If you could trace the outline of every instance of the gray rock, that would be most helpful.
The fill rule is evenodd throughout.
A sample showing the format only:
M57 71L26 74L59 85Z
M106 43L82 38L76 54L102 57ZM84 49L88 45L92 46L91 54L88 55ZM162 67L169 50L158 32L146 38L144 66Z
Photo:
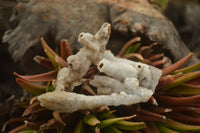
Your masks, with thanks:
M191 51L194 52L200 59L200 25L199 27L200 19L200 14L199 16L200 8L200 4L195 0L189 0L191 1L183 0L177 0L175 1L170 1L169 5L166 11L166 14L169 19L171 19L177 28L178 32L179 32L181 37Z
M49 45L57 51L60 40L64 38L68 39L74 52L76 52L80 46L77 41L78 34L82 31L86 32L95 33L104 22L110 22L112 25L112 31L113 33L108 47L110 48L116 53L127 40L137 35L141 35L144 42L147 37L149 41L157 41L163 46L162 48L170 54L172 58L176 61L180 59L189 53L189 51L185 45L181 40L176 30L171 22L163 15L158 7L146 0L134 0L126 1L122 0L118 1L90 0L31 0L28 2L19 2L16 7L16 11L11 20L14 21L18 20L19 24L14 28L7 31L4 35L3 42L9 44L9 51L15 61L19 63L26 72L33 72L37 68L33 65L32 58L37 54L41 54L40 37L43 36ZM192 63L200 61L194 56Z

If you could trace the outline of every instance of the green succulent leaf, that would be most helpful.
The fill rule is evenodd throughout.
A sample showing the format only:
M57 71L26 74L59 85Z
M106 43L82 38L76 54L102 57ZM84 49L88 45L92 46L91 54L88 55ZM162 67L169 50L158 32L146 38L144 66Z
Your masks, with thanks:
M20 131L17 133L40 133L38 131L29 129L30 130L26 130Z
M64 60L56 53L50 48L44 40L45 39L41 38L41 43L44 50L44 51L52 63L55 68L55 69L59 69L61 67L67 67L68 65L66 61Z
M128 117L111 118L104 120L102 120L99 126L100 128L101 129L105 127L109 126L120 121L127 120L132 118L136 116L135 115Z
M113 126L109 126L103 129L103 133L124 133L120 131L120 130Z
M140 47L141 43L138 43L134 45L131 45L125 50L124 55L131 53L135 53L138 49Z
M199 63L186 67L182 69L177 70L173 73L176 74L182 72L184 74L191 72L199 68L200 66L200 61Z
M99 120L103 120L109 118L113 118L115 116L111 115L116 111L107 111L109 112L104 112L97 115L97 116Z
M100 122L96 116L95 114L90 113L88 114L84 117L84 123L88 124L86 125L94 126L98 124L100 124Z
M41 43L44 50L44 51L52 63L55 68L58 69L60 67L55 60L55 56L58 56L46 43L42 37L41 39Z
M122 56L125 55L125 50L126 52L128 48L129 49L129 45L130 46L135 43L142 40L141 39L140 37L136 37L132 39L125 44L118 54L118 56ZM135 48L135 52L138 48L136 48L140 46L134 46L136 47L132 49L133 52ZM127 54L128 53L130 53L128 52L132 50L130 50L128 50ZM138 43L138 45L139 45L139 44Z
M139 130L145 128L146 126L144 122L135 122L123 121L119 121L115 123L115 127L119 128L117 129L128 130Z
M200 71L195 71L197 72L191 72L184 75L176 80L175 81L164 88L162 89L164 90L168 90L169 89L177 86L184 83L196 78L200 76Z
M200 126L194 125L190 125L186 124L173 120L169 118L166 118L166 121L162 123L162 125L175 130L186 131L200 131Z
M74 132L72 133L84 133L85 131L85 127L84 123L83 118L81 118L75 128Z
M63 133L64 127L65 126L62 126L57 128L57 133Z
M157 124L157 126L159 130L160 131L162 132L160 133L180 133L176 131L175 131L164 126L160 124Z
M167 7L169 0L154 0L164 9Z
M48 82L46 86L46 92L51 92L55 90L55 88L53 84L51 83L53 82Z

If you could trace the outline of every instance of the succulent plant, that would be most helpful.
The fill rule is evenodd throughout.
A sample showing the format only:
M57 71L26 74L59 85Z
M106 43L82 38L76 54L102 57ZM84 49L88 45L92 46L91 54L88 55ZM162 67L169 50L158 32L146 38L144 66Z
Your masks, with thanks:
M16 81L20 86L34 95L30 100L29 103L23 104L25 109L22 117L9 119L4 125L3 130L5 130L6 126L16 123L20 124L8 133L17 133L15 132L23 133L52 132L62 133L67 132L81 133L88 132L96 132L94 133L103 132L107 133L114 132L112 133L129 132L140 133L144 132L147 133L151 132L156 133L170 133L196 131L200 131L200 119L199 115L200 99L200 89L199 85L200 77L200 71L193 71L199 67L200 67L200 63L180 69L192 57L191 53L179 61L172 65L168 65L163 53L155 53L154 51L155 43L145 46L141 46L140 37L136 37L126 43L117 56L119 57L142 62L162 69L163 73L156 88L156 91L148 102L136 104L130 106L108 107L104 106L93 110L82 110L71 113L60 113L56 111L52 111L40 106L37 96L46 92L53 91L57 73L62 67L67 67L68 65L65 59L72 54L70 46L67 40L62 40L60 44L60 55L53 51L46 43L42 37L41 40L41 44L48 58L40 56L36 56L34 59L37 63L50 69L50 71L42 74L29 76L25 76L14 73L17 76ZM96 95L95 91L86 82L79 86L75 89L76 93L81 93L87 95ZM96 66L91 66L84 78L89 79L94 75L99 73Z

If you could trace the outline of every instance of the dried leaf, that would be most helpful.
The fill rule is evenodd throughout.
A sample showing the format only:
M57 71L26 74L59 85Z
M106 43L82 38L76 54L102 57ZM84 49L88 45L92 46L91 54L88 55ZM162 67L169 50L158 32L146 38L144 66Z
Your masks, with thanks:
M85 82L82 87L84 89L92 95L96 95L95 91L87 84Z

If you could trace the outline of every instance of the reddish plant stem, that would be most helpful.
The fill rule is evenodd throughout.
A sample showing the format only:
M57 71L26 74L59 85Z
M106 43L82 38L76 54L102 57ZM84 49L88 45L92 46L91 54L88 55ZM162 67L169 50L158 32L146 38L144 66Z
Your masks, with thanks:
M34 122L24 121L25 125L30 128L35 130L39 130L41 124L45 122L44 121L42 122L43 121L38 122Z
M20 118L12 118L5 122L2 128L2 132L4 132L8 124L9 125L10 124L23 123L24 121L29 119L29 117L22 117Z
M179 112L192 111L196 111L194 112L198 111L198 108L194 107L181 106L179 107L168 107L171 108L173 112Z
M152 133L160 133L160 132L157 128L154 122L148 122L146 123L151 132Z
M97 67L92 67L90 68L89 68L88 72L85 74L83 78L89 78L90 77L97 72L98 72L98 71Z
M135 43L141 40L141 38L140 37L136 37L132 39L126 43L118 54L117 56L120 57L122 56L127 48L134 43Z
M161 96L156 96L157 99L159 99L158 103L161 104L172 106L192 106L197 103L200 99L200 95L191 96L187 97L175 97L167 96L163 96L159 95Z
M160 114L167 113L172 111L173 110L169 108L157 107L153 106L148 109L148 110L152 112L154 112Z
M62 39L64 40L61 40L60 48L61 46L60 50L61 48L61 56L65 61L67 58L68 57L71 55L72 55L72 51L69 43L68 40Z
M53 114L55 120L59 123L65 126L66 124L65 123L60 116L60 113L58 111L54 111Z
M166 117L162 115L155 113L145 110L141 109L141 111L137 113L137 115L136 120L138 118L140 120L155 121L164 121Z
M48 82L56 79L56 77L57 71L55 70L52 71L40 74L35 75L27 76L20 75L14 72L14 75L22 79L32 82Z
M189 53L189 54L174 64L166 68L162 69L163 73L161 74L164 75L170 74L182 66L192 58L193 54L191 53Z
M147 59L150 61L154 61L157 60L165 55L162 53L161 54L157 54L153 55Z
M158 84L156 88L156 90L159 90L165 87L174 82L174 81L182 76L182 73L179 73L175 75L170 75L164 76L160 78Z
M156 106L158 106L158 104L156 100L152 95L148 102L153 105Z
M12 129L14 130L12 130L7 133L16 133L22 130L28 128L24 125L20 125L22 126L17 126L19 127Z
M172 112L167 114L169 115L168 116L173 119L179 121L190 124L199 124L200 122L200 118L194 117L180 113L176 113Z

